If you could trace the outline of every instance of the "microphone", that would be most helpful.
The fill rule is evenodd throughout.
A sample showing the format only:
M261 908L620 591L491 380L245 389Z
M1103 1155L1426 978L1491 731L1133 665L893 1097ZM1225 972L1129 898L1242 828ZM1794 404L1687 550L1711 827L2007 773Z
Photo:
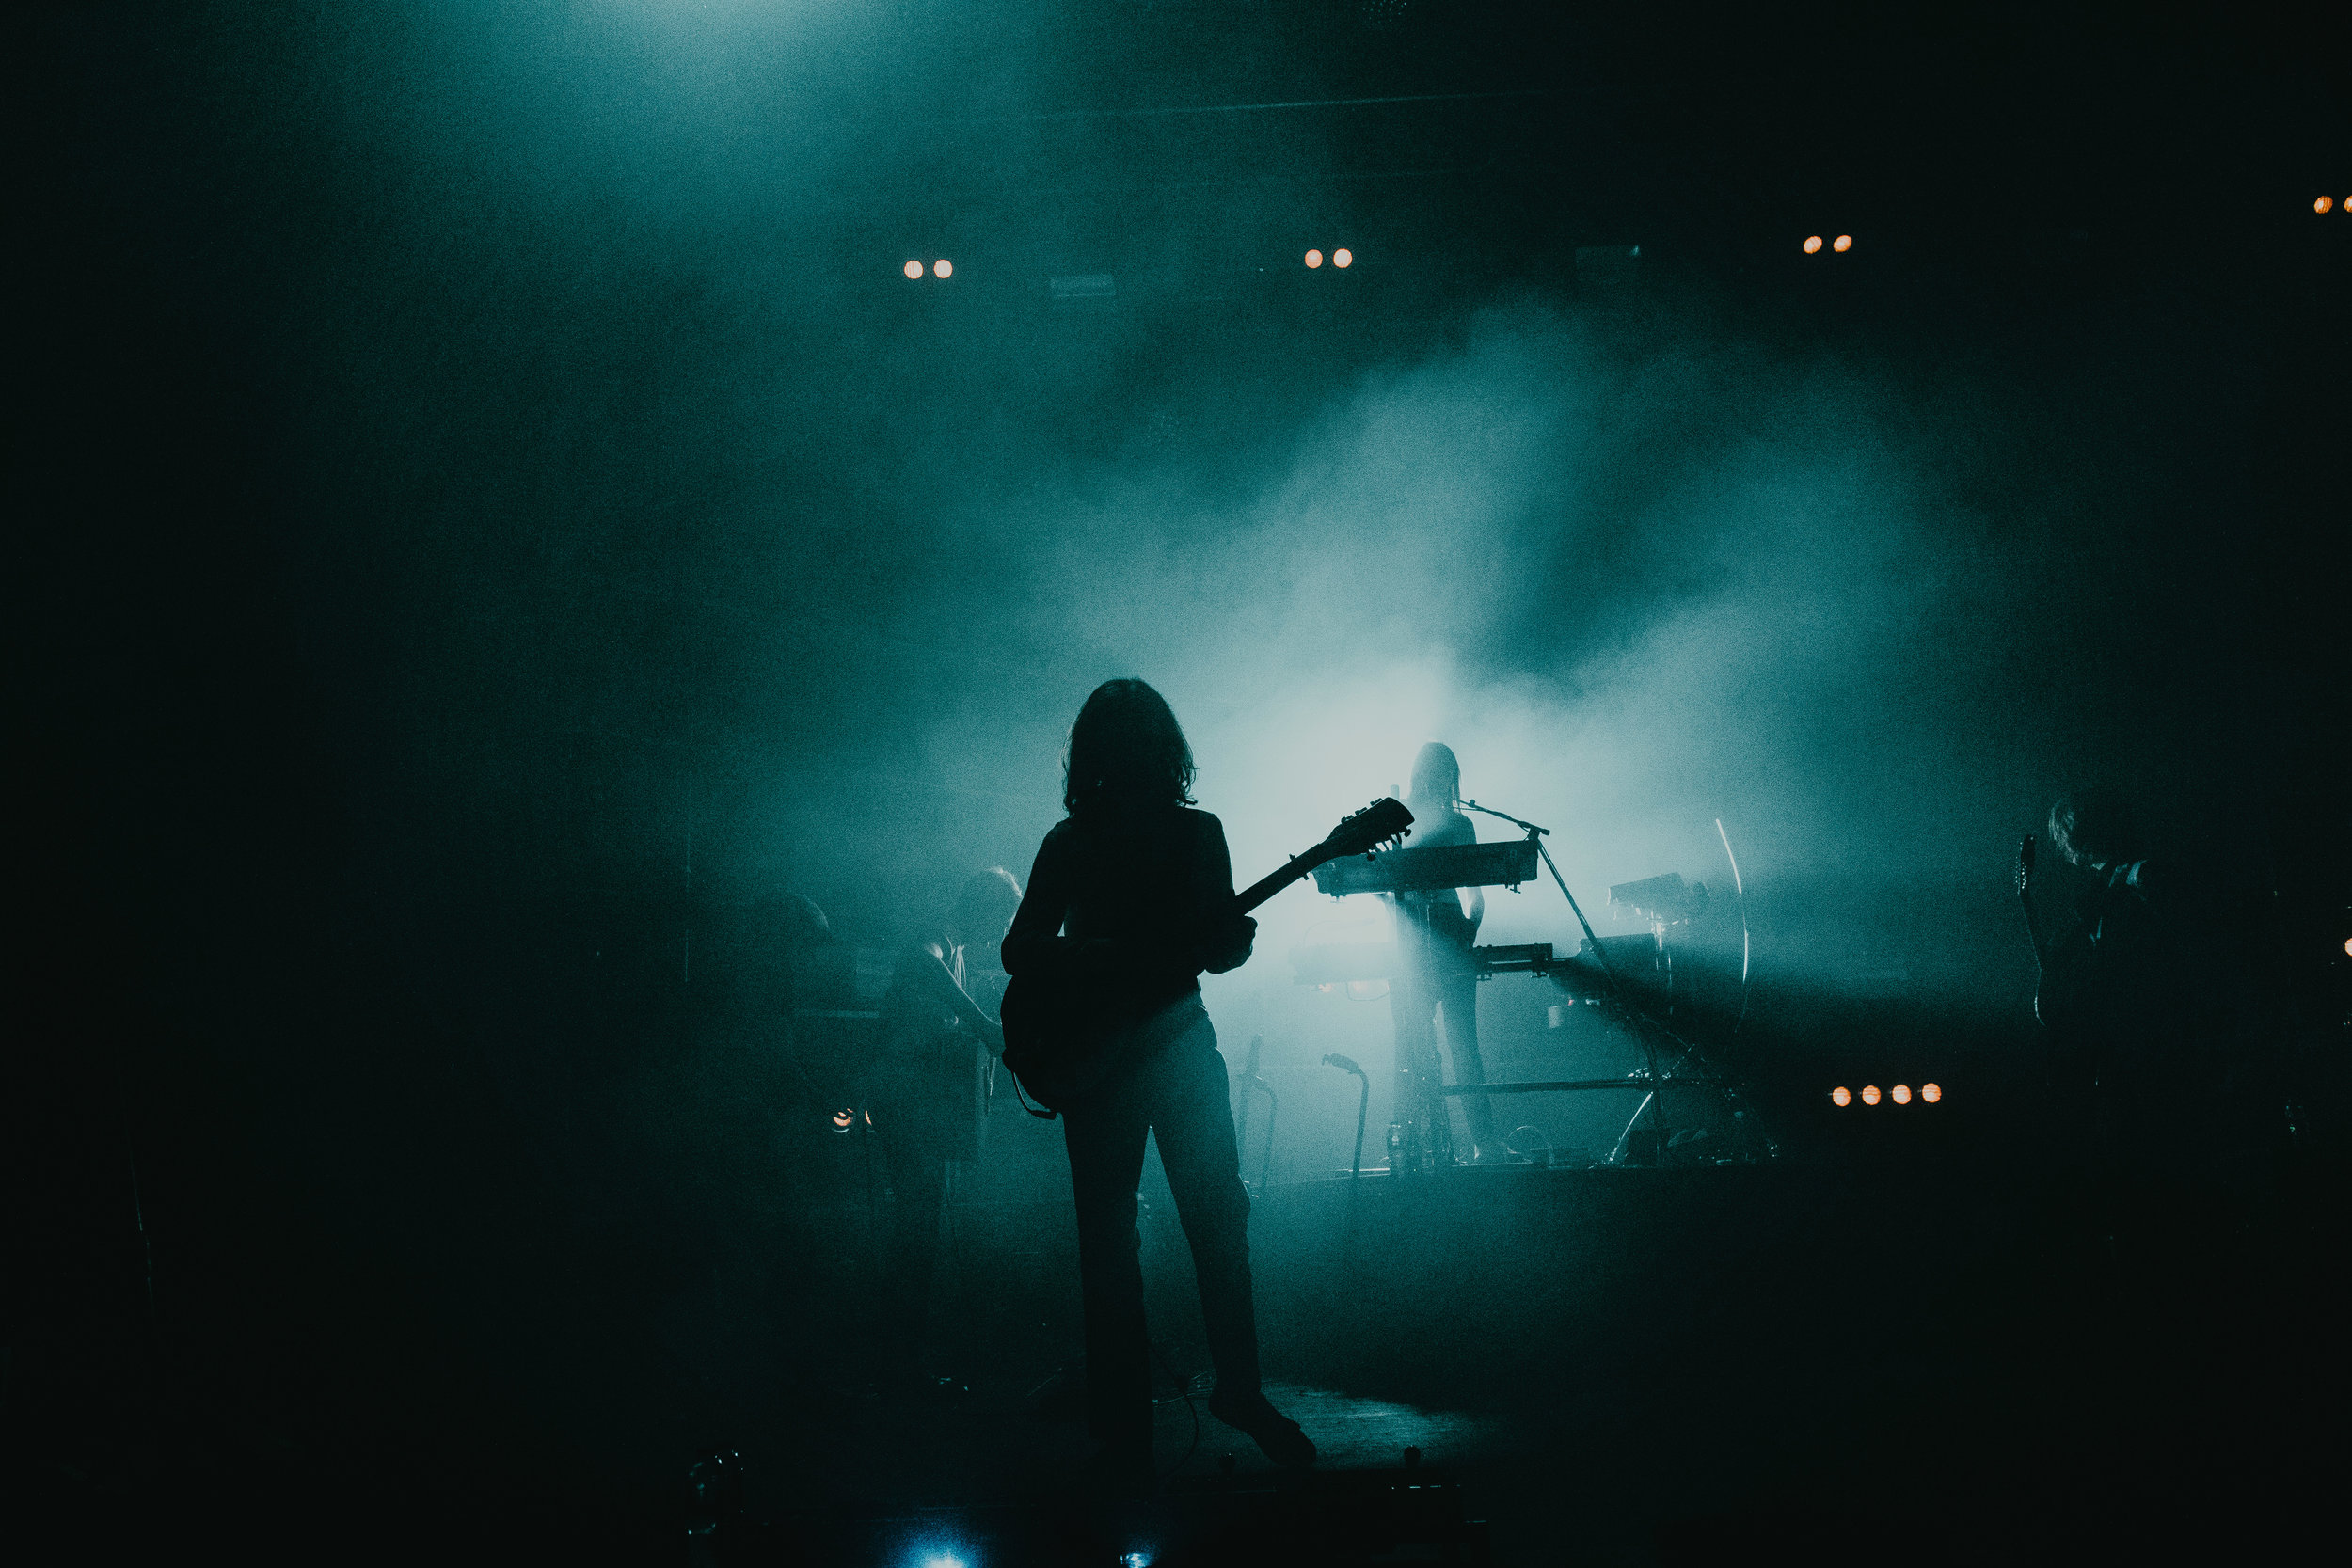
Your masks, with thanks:
M1368 1082L1368 1078L1363 1069L1354 1061L1346 1055L1336 1053L1329 1053L1321 1058L1323 1064L1340 1069Z

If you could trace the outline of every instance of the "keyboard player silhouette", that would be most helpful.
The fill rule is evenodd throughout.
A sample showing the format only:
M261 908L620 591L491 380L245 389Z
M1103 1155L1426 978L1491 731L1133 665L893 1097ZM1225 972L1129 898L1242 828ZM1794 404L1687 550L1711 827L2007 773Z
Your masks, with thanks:
M1471 952L1486 911L1482 888L1405 888L1391 895L1399 957L1389 997L1395 1041L1396 1081L1391 1139L1392 1160L1422 1164L1454 1163L1454 1148L1438 1045L1439 1027L1456 1085L1485 1084L1476 1019L1478 983ZM1459 763L1449 746L1431 740L1416 754L1406 803L1415 817L1415 850L1475 844L1475 826L1460 810ZM1474 1160L1489 1162L1505 1158L1487 1096L1465 1096Z

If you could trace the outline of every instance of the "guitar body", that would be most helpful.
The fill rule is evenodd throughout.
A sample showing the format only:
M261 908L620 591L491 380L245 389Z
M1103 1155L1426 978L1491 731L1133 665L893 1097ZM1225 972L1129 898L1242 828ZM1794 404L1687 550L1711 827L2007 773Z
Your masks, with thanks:
M1122 1063L1141 1060L1181 1034L1192 1020L1198 998L1188 993L1152 1014L1136 1018L1131 1004L1105 987L1041 985L1017 979L1008 988L1001 1015L1006 1042L1004 1060L1031 1100L1050 1110L1061 1110L1098 1088Z
M1005 1041L1003 1059L1030 1099L1050 1111L1060 1111L1099 1085L1119 1058L1102 1046L1104 1006L1091 987L1045 985L1015 976L1008 984L1000 1013Z
M1191 1021L1183 996L1158 1013L1137 1018L1133 1002L1113 983L1049 982L1017 975L1009 981L1001 1006L1005 1066L1015 1074L1024 1092L1050 1116L1097 1089L1125 1063L1147 1055ZM1409 811L1394 799L1383 799L1345 818L1321 844L1235 896L1229 912L1241 916L1329 861L1404 837L1412 820Z

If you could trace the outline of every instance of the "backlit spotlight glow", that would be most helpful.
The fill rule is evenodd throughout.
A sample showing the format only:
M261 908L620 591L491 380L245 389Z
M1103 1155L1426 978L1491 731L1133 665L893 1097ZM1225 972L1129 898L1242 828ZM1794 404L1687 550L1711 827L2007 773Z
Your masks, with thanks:
M923 263L918 260L909 260L902 268L904 276L910 279L918 279L923 276L924 270Z
M1892 1087L1890 1092L1892 1100L1899 1104L1907 1104L1912 1097L1912 1092L1907 1085L1898 1084Z
M1935 1103L1941 1100L1943 1092L1939 1085L1930 1081L1922 1085L1919 1092L1922 1101L1929 1103Z
M1847 1087L1840 1085L1831 1091L1830 1097L1834 1104L1842 1108L1851 1104L1853 1098L1852 1094Z
M1867 1085L1860 1091L1863 1101L1867 1105L1879 1104L1882 1095L1877 1085Z
M1318 249L1310 249L1305 254L1304 261L1306 266L1310 269L1321 268L1324 261L1323 253Z
M926 1557L923 1560L921 1568L968 1568L963 1559L952 1554L939 1553Z
M1824 242L1820 236L1815 235L1805 239L1803 244L1803 249L1804 253L1809 255L1817 253L1821 249Z
M1853 241L1851 235L1840 234L1833 243L1832 247L1834 251L1843 253L1852 248Z
M940 259L934 261L932 268L933 275L941 279L952 276L954 269L951 261L946 259Z
M1152 1559L1148 1552L1137 1550L1122 1554L1120 1560L1120 1568L1150 1568Z
M1343 269L1349 267L1354 260L1352 251L1346 248L1338 248L1331 255L1332 264L1338 268Z
M2313 204L2313 211L2317 214L2327 214L2333 208L2332 197L2322 195L2316 198Z

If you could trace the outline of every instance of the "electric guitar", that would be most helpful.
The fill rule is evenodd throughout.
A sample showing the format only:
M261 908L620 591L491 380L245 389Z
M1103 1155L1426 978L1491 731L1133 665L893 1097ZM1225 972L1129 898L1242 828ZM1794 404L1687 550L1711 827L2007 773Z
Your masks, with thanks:
M1006 1045L1002 1058L1028 1096L1051 1114L1102 1084L1121 1062L1144 1044L1142 1032L1116 1015L1104 994L1085 984L1056 984L1016 975L1007 989L1000 1012ZM1223 912L1230 917L1243 916L1326 863L1355 854L1366 854L1406 836L1413 818L1407 808L1392 798L1383 798L1346 817L1321 842L1236 895Z

